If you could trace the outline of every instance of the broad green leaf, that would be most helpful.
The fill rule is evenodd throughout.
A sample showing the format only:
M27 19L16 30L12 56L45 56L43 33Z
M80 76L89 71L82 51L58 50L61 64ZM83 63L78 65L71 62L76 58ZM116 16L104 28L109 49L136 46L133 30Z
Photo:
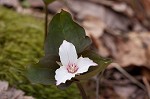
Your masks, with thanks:
M48 54L50 55L54 55L58 56L58 52L59 48L63 41L64 40L66 40L74 44L78 53L80 53L84 51L91 43L91 41L87 36L86 38L85 31L81 26L74 22L71 16L72 15L67 12L62 10L62 11L54 16L49 25L48 35L46 40L45 47L45 54L48 55Z
M40 59L39 64L40 64L45 67L53 69L57 70L55 69L59 68L59 65L57 65L57 61L59 61L59 57L57 56L50 55L46 55Z
M99 73L105 69L106 69L106 68L111 62L111 60L110 59L106 59L99 56L99 55L92 51L85 51L82 53L80 54L84 57L87 57L94 61L94 62L98 64L98 66L91 66L88 71L88 72L85 73L81 75L75 77L75 79L82 80L90 78L93 76L94 76Z
M43 0L46 5L47 5L57 0Z
M55 78L55 72L58 67L59 69L59 67L55 61L57 60L57 57L48 56L44 56L39 62L39 63L32 65L31 65L27 68L26 73L25 73L28 79L33 83L37 83L46 85L55 84L55 81L56 83L54 76Z
M28 67L26 72L26 76L29 80L31 83L36 84L37 84L37 83L46 85L55 84L55 80L54 75L55 75L55 71L49 68L43 68L41 65L37 63L37 64L32 65Z

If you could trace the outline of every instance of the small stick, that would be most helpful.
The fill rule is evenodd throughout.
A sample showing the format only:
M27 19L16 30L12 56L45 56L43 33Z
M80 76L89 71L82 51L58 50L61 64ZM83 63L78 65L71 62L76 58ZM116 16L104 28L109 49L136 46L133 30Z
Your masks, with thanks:
M100 84L99 86L100 83L99 78L100 74L98 74L96 78L96 99L99 99L99 90Z
M48 4L45 4L45 37L44 41L45 41L48 33L47 34L48 28Z
M141 88L146 92L147 92L147 91L144 85L137 80L127 72L121 67L116 63L113 63L114 67L118 70L124 75L131 81L135 84L139 86Z
M97 75L96 80L96 99L99 99L99 93L100 81L102 77L105 70L102 71L102 72Z
M143 81L147 89L147 91L149 99L150 99L150 85L146 77L143 77Z

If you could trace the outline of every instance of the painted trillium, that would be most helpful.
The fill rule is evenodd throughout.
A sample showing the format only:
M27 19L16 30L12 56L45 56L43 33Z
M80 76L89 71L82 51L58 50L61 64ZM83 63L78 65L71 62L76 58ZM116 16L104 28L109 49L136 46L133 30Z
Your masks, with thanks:
M62 66L55 71L56 75L55 76L56 81L56 85L58 85L62 83L64 83L68 80L69 80L74 77L75 77L76 74L78 74L82 73L87 72L90 66L96 66L97 64L95 63L87 57L83 58L82 56L78 58L77 53L75 47L72 43L68 42L65 39L61 45L60 44L59 53L60 59Z

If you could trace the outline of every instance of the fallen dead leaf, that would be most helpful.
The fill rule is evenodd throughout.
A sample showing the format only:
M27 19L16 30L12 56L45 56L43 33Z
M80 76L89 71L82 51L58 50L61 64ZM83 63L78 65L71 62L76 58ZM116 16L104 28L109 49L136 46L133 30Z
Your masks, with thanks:
M0 0L0 5L2 5L12 8L17 8L19 4L19 1L17 0Z
M123 15L119 14L112 10L108 8L103 6L104 5L97 5L97 4L84 1L74 0L69 0L67 1L68 3L69 9L76 14L76 16L79 20L83 20L86 19L87 16L91 16L96 18L97 19L98 19L104 23L105 23L107 27L115 30L117 29L121 31L127 31L128 29L128 27L131 23L130 19L129 19Z
M0 81L0 99L33 99L35 98L31 97L24 96L25 93L23 91L15 89L16 88L12 88L8 87L8 82L4 81Z
M110 53L109 57L110 56L112 56L114 58L114 62L118 63L119 64L124 67L132 65L139 66L144 66L150 69L150 64L149 60L150 56L150 44L149 46L150 38L150 33L144 32L138 33L132 32L127 34L123 36L113 36L107 33L103 35L99 42L103 42L104 47L108 49ZM101 55L101 52L100 53Z

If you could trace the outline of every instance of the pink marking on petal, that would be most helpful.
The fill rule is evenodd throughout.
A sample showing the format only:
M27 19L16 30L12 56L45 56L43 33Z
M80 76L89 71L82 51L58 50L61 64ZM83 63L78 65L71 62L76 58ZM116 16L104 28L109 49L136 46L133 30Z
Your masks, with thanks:
M78 64L72 63L70 63L68 64L66 70L67 68L68 73L73 73L71 74L78 72L76 71L80 68L76 65Z

